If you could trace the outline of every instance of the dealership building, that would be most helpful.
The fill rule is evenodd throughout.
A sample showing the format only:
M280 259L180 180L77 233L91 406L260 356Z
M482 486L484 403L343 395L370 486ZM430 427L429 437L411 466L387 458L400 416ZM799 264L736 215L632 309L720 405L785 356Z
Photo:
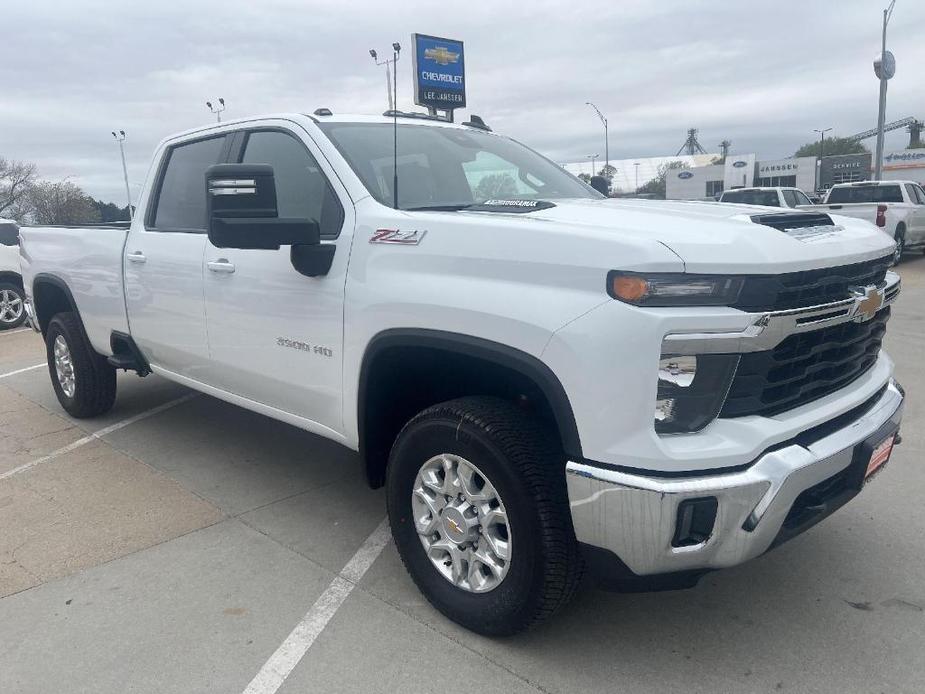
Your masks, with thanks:
M803 157L773 160L758 160L754 154L728 155L724 164L715 164L670 171L666 183L666 198L671 199L713 199L727 189L756 186L795 187L809 193L817 189L817 176L820 189L827 189L836 184L868 180L871 176L873 156L869 153L816 157ZM891 151L884 155L883 180L911 180L921 183L925 180L925 149Z

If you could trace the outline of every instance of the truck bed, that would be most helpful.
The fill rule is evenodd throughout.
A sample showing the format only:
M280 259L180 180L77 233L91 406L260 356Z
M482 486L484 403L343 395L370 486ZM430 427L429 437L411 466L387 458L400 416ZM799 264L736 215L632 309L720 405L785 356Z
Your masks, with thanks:
M31 297L36 277L51 277L61 286L69 290L81 314L91 344L99 353L110 354L110 335L113 330L128 332L128 326L123 289L123 275L122 260L128 229L128 222L93 226L44 226L22 227L20 231L21 245L20 250L23 279L27 294Z

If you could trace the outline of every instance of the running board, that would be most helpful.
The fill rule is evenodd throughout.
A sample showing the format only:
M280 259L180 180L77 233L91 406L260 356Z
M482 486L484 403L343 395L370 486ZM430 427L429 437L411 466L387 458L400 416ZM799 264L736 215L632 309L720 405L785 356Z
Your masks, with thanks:
M111 350L113 354L107 358L108 363L118 369L129 371L135 371L139 376L144 377L151 373L150 367L132 337L124 332L112 331L110 341Z

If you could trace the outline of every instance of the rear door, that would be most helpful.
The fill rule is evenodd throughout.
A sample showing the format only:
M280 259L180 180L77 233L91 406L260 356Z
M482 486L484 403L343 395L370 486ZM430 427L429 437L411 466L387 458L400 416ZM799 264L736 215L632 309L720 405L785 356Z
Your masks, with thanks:
M907 244L920 244L925 243L925 191L919 186L915 184L905 184L906 190L909 197L910 201L914 206L909 216L907 235Z
M127 239L124 261L126 300L130 329L136 342L152 365L197 380L202 380L209 362L203 291L203 254L206 242L205 169L224 160L228 149L225 134L179 143L168 147L163 155L143 220L136 220Z
M320 224L323 243L337 244L333 264L327 275L311 278L294 270L288 245L276 250L220 249L207 242L205 254L205 299L211 358L210 382L230 392L311 421L341 433L343 318L345 279L355 214L346 192L310 138L299 127L286 121L272 121L266 126L241 132L235 139L237 152L231 160L244 163L268 164L274 167L279 217L313 218Z

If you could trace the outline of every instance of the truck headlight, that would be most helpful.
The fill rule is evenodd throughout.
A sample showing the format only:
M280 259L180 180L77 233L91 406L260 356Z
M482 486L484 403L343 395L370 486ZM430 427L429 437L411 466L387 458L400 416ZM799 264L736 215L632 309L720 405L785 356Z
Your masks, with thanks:
M662 355L659 364L656 405L654 415L655 431L660 434L696 432L703 428L719 414L736 370L739 360L739 355Z
M655 273L645 274L616 271L610 271L607 278L607 291L612 297L631 304L641 306L718 306L735 304L744 283L743 278L739 277L704 275L679 273Z

